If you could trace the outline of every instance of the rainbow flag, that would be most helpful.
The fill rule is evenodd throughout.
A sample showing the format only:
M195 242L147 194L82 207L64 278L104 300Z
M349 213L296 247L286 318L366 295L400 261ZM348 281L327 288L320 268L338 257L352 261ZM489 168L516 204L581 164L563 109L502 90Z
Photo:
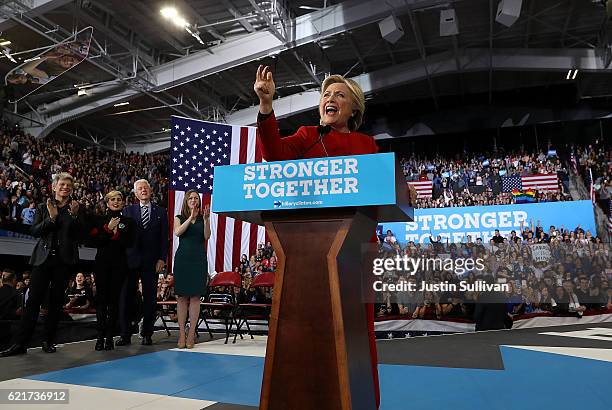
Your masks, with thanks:
M513 189L512 192L513 197L515 201L515 203L519 204L524 203L531 203L536 202L536 191L532 189L528 189L524 191L519 190L517 189Z

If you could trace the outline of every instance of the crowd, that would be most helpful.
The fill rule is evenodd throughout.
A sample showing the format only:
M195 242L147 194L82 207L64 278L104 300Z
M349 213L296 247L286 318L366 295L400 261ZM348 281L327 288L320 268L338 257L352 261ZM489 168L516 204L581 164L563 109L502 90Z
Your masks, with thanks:
M416 203L418 208L431 208L465 206L500 205L516 203L512 193L503 191L502 178L516 175L525 176L536 174L557 174L560 182L558 192L537 192L536 201L541 202L570 200L567 168L557 155L556 151L551 150L546 153L542 151L531 154L515 153L488 155L474 155L458 158L453 158L438 156L431 158L415 156L406 157L401 159L400 163L407 181L411 182L420 181L432 181L432 195L428 198L419 198Z
M419 284L423 281L436 284L466 282L472 284L478 281L490 279L500 284L507 284L508 288L502 299L510 315L538 313L581 316L585 311L612 308L612 287L608 286L612 275L612 253L609 246L579 227L572 230L551 226L547 231L544 227L530 225L518 232L512 231L506 237L497 230L489 243L484 243L481 238L466 237L461 243L447 243L439 237L430 239L430 243L422 244L408 243L402 246L391 231L379 239L380 253L385 257L406 256L410 258L434 259L439 258L456 260L460 258L481 259L481 265L476 264L465 268L462 272L442 270L434 265L428 266L412 275L404 271L388 270L383 275L383 280L388 283L397 283L403 281ZM383 292L377 305L377 317L404 315L410 318L432 319L446 317L472 319L479 299L479 291L461 291Z
M86 149L52 136L44 139L37 139L25 133L19 128L4 122L0 125L0 145L3 149L0 153L0 228L10 229L27 233L27 228L33 224L37 204L43 203L50 196L52 176L62 171L71 174L74 179L73 198L79 201L86 210L93 212L102 211L104 194L112 190L122 192L128 205L136 202L132 184L139 178L147 178L151 186L153 202L163 204L167 202L167 191L168 159L167 154L142 155L138 154Z
M603 141L598 140L593 144L583 147L577 147L575 155L578 169L583 176L585 181L589 181L592 177L593 189L597 200L602 201L602 205L609 201L612 196L612 150L604 148ZM609 208L604 207L605 211L609 211Z

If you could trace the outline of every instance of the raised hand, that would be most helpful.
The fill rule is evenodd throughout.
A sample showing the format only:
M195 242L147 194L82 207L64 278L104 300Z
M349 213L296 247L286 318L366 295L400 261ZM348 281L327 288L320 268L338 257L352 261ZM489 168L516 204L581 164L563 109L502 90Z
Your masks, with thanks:
M210 206L209 204L205 204L202 212L205 218L209 218L210 216Z
M271 71L269 66L265 66L260 65L257 70L256 79L254 85L254 90L260 101L260 112L263 114L269 114L272 110L272 100L275 93L275 85Z

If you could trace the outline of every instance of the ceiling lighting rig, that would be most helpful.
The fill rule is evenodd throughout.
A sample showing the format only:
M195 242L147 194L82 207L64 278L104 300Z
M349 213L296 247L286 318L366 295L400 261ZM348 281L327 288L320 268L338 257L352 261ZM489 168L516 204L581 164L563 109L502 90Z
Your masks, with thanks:
M206 46L206 44L201 38L197 26L192 24L189 24L185 18L179 14L176 8L172 7L165 7L160 10L161 15L168 20L178 27L184 29L202 45Z

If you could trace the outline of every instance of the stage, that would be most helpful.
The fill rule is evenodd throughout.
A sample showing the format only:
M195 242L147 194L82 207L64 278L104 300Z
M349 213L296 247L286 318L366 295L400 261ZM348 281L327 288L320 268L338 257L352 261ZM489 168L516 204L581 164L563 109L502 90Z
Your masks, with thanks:
M590 324L409 338L378 341L379 369L383 410L451 408L455 410L496 409L571 409L582 408L608 410L612 408L612 397L609 393L609 377L612 372L612 323ZM94 341L77 342L59 346L57 354L44 354L38 348L29 350L27 355L0 359L2 367L0 389L69 389L69 404L44 405L44 409L192 409L223 410L255 409L258 403L264 360L266 337L256 336L225 345L223 338L210 341L204 334L193 350L175 349L175 336L167 337L164 332L156 332L152 348L136 344L109 352L97 352L93 350ZM19 409L37 408L41 406L20 404Z

